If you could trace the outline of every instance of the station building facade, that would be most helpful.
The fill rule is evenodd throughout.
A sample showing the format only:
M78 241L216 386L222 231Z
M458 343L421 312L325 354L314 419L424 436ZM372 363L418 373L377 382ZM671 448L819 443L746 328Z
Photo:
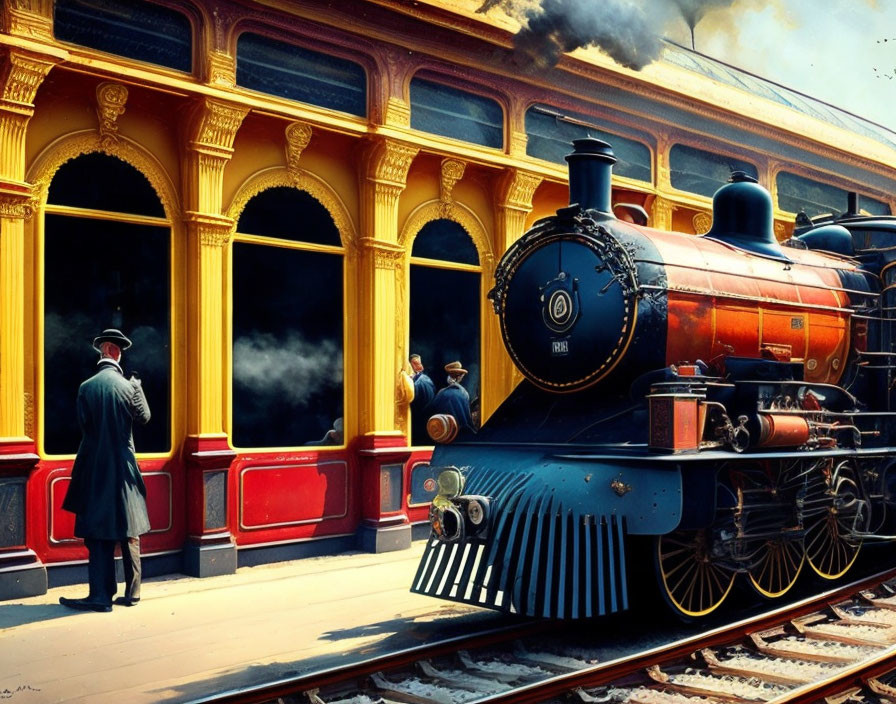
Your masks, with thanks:
M670 43L662 61L636 74L593 50L576 52L549 68L522 65L512 47L516 21L500 13L476 14L479 1L323 0L12 0L3 4L0 70L0 598L42 593L51 585L85 578L86 549L73 533L74 517L61 509L80 435L75 418L76 389L96 365L90 341L106 327L118 327L135 342L123 359L126 372L139 372L152 409L152 423L135 431L138 459L147 487L152 530L141 541L147 574L181 571L199 576L228 573L243 565L350 549L387 550L408 547L418 525L421 538L434 488L428 440L412 430L408 356L417 352L437 386L444 385L444 364L462 362L476 420L483 423L518 382L487 299L497 259L531 223L568 203L564 158L572 139L590 134L610 141L617 156L612 199L646 209L654 227L701 234L711 225L711 196L735 168L755 176L774 195L776 235L786 237L799 210L811 215L845 208L847 191L858 191L861 209L881 215L896 207L896 137L883 128Z

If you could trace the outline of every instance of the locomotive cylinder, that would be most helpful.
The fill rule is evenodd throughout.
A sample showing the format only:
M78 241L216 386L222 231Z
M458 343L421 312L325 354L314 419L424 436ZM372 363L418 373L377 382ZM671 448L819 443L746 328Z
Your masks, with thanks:
M805 444L810 439L810 427L808 421L800 416L782 414L766 413L759 415L760 435L757 445L764 448L777 447L797 447Z

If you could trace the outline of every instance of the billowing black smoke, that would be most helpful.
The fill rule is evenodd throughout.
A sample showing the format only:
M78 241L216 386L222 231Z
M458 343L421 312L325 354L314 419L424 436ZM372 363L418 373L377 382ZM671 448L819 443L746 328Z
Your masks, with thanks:
M662 48L661 38L670 23L685 21L692 32L707 11L713 8L730 6L735 0L486 0L478 11L484 12L499 5L509 14L518 18L523 26L516 37L517 52L523 60L542 66L553 66L564 53L583 47L598 46L619 64L638 71L658 58Z

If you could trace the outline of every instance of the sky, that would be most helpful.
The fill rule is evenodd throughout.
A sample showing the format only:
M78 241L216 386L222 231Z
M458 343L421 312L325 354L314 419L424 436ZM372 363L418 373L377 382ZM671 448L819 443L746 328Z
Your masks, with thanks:
M896 0L735 0L730 7L710 9L695 27L695 44L698 51L727 62L896 130ZM685 22L681 20L667 25L667 36L690 46L690 32Z

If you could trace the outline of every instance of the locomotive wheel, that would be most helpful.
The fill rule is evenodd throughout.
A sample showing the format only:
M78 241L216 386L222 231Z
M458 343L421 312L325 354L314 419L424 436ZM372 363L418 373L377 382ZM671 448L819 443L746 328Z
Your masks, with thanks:
M808 527L805 538L806 555L812 569L822 578L832 580L843 576L856 561L863 540L850 537L853 530L866 530L868 517L863 510L864 504L852 470L846 463L841 463L831 477L826 477L826 495L830 500L830 504Z
M803 541L792 541L781 539L767 540L757 552L757 559L747 571L751 587L763 597L773 599L784 595L795 585L806 561L806 555Z
M732 589L736 573L719 565L712 555L712 535L709 530L679 531L656 537L656 558L657 572L663 597L672 609L687 619L698 618L709 614L719 607Z

